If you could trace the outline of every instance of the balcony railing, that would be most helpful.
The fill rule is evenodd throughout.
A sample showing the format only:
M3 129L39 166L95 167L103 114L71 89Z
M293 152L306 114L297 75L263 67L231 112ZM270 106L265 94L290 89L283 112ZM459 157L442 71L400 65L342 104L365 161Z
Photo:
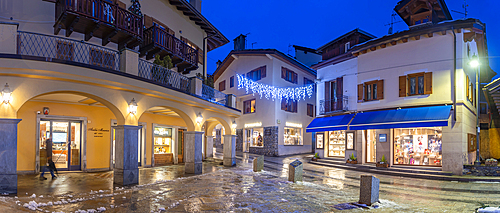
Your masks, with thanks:
M162 55L171 55L173 60L172 60L174 64L181 63L184 61L188 63L193 67L197 67L198 57L198 51L187 44L181 40L170 34L168 32L157 25L153 25L153 26L145 30L143 36L143 44L141 47L141 55L148 55L147 58L152 58L153 54L158 53ZM156 50L155 48L161 48ZM165 53L161 52L165 50Z
M174 71L172 71L166 68L152 63L142 59L139 59L139 77L145 78L151 80L164 86L178 90L182 92L190 94L190 79L187 77Z
M211 87L204 84L202 86L202 98L208 101L215 103L221 104L226 106L227 104L228 95L217 90Z
M319 114L322 115L323 115L331 113L339 112L348 110L348 96L343 96L341 100L340 98L328 99L320 100L319 105L320 103Z
M48 61L57 60L73 62L101 67L104 68L119 71L120 57L119 52L114 50L76 40L53 36L26 32L18 31L18 43L17 54L22 55L43 57Z

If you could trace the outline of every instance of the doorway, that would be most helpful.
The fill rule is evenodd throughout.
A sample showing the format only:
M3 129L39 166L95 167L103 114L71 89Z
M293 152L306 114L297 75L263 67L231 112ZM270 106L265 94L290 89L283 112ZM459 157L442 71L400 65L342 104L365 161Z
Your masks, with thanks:
M139 122L139 126L142 127L138 129L138 166L143 166L145 165L147 161L145 153L145 148L146 132L146 123L142 122ZM116 131L115 127L117 126L117 121L112 119L111 124L111 128L112 132L111 137L111 147L112 145L111 152L111 160L110 165L112 165L110 169L113 169L115 166L115 155L116 157L115 145Z
M366 130L366 163L376 163L376 130Z
M83 142L82 137L82 121L78 120L66 120L44 119L40 119L39 124L39 135L38 139L39 149L40 169L47 164L47 139L52 138L52 159L58 171L70 171L81 170L82 142Z
M183 156L184 150L184 132L187 130L183 129L178 129L177 139L178 143L177 149L178 155L178 163L184 163L184 154Z

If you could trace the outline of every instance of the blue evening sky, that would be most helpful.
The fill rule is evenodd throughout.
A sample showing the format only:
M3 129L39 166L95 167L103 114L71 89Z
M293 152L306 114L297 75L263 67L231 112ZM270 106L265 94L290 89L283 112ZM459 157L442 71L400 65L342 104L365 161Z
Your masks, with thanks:
M348 1L332 0L311 0L307 1L289 0L203 0L202 5L202 14L228 38L231 42L208 53L208 61L207 71L210 75L216 70L216 60L223 60L233 48L233 39L240 34L250 33L247 38L247 48L251 48L254 42L253 48L272 48L294 55L294 49L290 45L296 45L308 47L315 49L343 34L356 28L364 30L378 37L385 36L388 32L389 26L384 26L390 22L393 9L399 0L352 0ZM500 5L500 0L468 0L468 18L476 18L486 23L488 48L490 59L490 65L494 71L500 74L500 22L498 16ZM445 0L453 19L459 19L465 16L451 11L464 11L462 7L464 0ZM409 29L404 22L394 23L394 32ZM396 15L396 21L401 21L400 17Z

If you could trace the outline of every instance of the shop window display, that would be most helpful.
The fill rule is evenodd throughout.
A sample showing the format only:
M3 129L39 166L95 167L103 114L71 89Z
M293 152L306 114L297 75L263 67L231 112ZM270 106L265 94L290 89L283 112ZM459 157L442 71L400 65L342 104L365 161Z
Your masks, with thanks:
M302 140L301 132L301 128L295 128L285 127L284 130L284 145L303 145Z
M245 129L246 139L245 137L246 142L250 144L250 147L262 147L264 146L263 135L263 128L253 128L251 129Z
M344 157L345 155L345 132L346 131L343 130L339 131L329 131L328 134L328 156L331 157Z
M172 128L156 127L154 129L154 154L161 154L172 153Z
M441 166L442 160L442 127L436 127L434 128L410 128L394 129L394 133L395 137L394 141L394 164L413 165Z

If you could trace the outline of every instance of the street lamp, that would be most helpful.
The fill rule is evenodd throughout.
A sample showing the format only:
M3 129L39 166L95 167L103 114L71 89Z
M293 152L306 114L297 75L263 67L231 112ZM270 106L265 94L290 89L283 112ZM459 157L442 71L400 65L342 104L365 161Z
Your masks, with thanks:
M237 128L237 124L236 121L233 121L232 124L232 128L235 129Z
M479 88L480 68L480 63L478 58L475 54L470 61L469 64L472 68L477 68L476 71L476 143L477 147L476 152L476 160L473 165L479 165L482 163L480 162L479 145L480 128L479 121L479 98L480 100L479 92Z
M203 117L201 113L202 112L200 112L197 117L196 120L197 123L200 124L201 124L202 120L203 122Z
M9 87L8 83L7 82L3 90L1 91L3 103L7 104L9 103L11 99L12 91Z
M133 114L136 114L137 112L137 108L138 106L134 98L133 98L129 104L129 112Z

